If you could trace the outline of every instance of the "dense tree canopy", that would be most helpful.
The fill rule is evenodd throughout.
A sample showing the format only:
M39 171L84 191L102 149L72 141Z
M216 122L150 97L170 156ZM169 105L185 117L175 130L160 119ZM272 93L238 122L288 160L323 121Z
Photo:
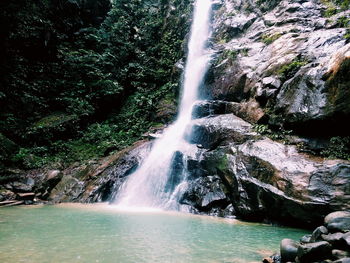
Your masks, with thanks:
M2 167L15 165L27 168L31 168L55 162L61 164L96 157L124 147L136 140L153 125L168 121L170 117L158 118L155 113L160 102L173 104L177 88L178 74L174 74L174 65L183 55L183 42L188 26L188 14L191 7L187 0L151 0L147 1L135 0L119 0L111 3L107 0L77 0L15 1L5 0L0 3L1 34L0 61L1 66L0 91L0 113L1 157Z

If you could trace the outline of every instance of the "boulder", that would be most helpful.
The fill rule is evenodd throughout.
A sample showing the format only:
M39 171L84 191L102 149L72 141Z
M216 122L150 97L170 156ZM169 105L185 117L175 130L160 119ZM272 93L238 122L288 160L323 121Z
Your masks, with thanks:
M192 129L191 133L193 136L187 139L192 143L197 144L201 144L204 148L209 149L218 147L220 145L227 144L227 141L233 141L239 143L241 143L247 140L252 139L259 135L252 130L252 125L244 121L240 118L232 114L225 114L212 117L208 117L195 120L191 122Z
M313 232L310 239L311 244L312 242L321 241L322 239L322 237L320 236L328 234L328 229L326 227L322 226L321 226L317 228L313 231Z
M311 234L307 234L309 235L304 235L300 240L300 242L303 244L312 242L311 241Z
M221 114L232 113L236 108L236 111L238 111L239 103L216 100L214 100L208 101L210 100L205 100L203 101L199 101L194 105L192 115L193 118L200 118L215 115Z
M344 233L340 233L339 232L335 233L326 235L322 235L321 238L325 241L329 242L332 246L334 248L340 248L338 249L344 248L346 247L346 243L343 238L345 237Z
M346 211L338 211L330 214L325 217L324 222L327 227L330 231L331 232L335 232L339 231L342 232L349 231L350 229L350 212Z
M345 258L350 256L350 252L348 251L341 250L335 249L333 251L332 249L332 254L333 258L338 259L340 259Z
M249 141L238 146L235 151L237 153L235 157L229 158L232 169L231 173L236 179L230 181L238 183L237 189L242 189L246 190L244 195L242 190L240 195L234 195L237 203L236 211L247 211L250 206L250 212L261 213L272 215L269 211L280 211L278 214L279 219L284 218L289 221L299 218L303 218L304 223L321 223L325 215L330 211L335 210L339 207L348 207L347 192L350 190L346 188L347 183L339 185L338 182L343 178L342 174L344 173L344 180L350 180L346 175L350 166L346 164L345 166L336 162L319 162L298 153L296 149L292 146L287 146L264 138L263 140ZM311 212L314 208L318 213Z
M280 244L280 253L282 262L294 262L296 257L297 257L298 248L300 245L299 243L293 240L289 239L283 239Z
M16 194L11 191L10 191L6 189L0 189L0 202L3 201L7 201L14 200L16 198Z
M350 231L350 217L337 217L339 218L334 218L334 219L328 222L327 227L330 232L336 232L338 231L343 232Z
M176 115L177 111L175 100L174 98L168 95L168 96L165 97L161 99L157 102L155 115L154 117L155 121L162 123L168 123L172 121Z
M350 212L348 211L337 211L333 212L327 215L324 219L324 224L327 225L334 220L338 218L346 218L350 217Z
M344 234L342 238L345 242L348 250L350 249L350 232L346 232L348 233Z
M218 176L207 176L191 181L189 186L183 195L180 200L180 204L185 205L189 205L194 208L199 212L205 212L210 213L212 209L219 208L226 209L229 204L229 200L228 200L223 187L222 182Z
M335 261L332 262L334 263L350 263L350 257L346 257L348 258L342 258Z
M330 258L332 254L331 253L332 249L331 245L327 242L326 241L322 241L320 242L312 243L300 245L298 248L297 256L300 263L305 263L316 262L316 261L325 259Z

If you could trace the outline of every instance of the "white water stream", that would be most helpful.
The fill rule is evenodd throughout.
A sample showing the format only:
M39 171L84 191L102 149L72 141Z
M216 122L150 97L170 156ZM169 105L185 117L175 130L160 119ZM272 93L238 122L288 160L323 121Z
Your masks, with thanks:
M178 207L177 200L186 186L186 172L183 171L174 178L171 173L172 162L177 151L189 153L195 152L195 145L192 145L185 141L185 137L189 131L189 126L192 116L192 109L194 104L198 98L198 90L202 83L203 78L207 70L210 59L210 53L207 47L207 42L210 36L210 26L211 0L196 0L195 5L190 39L188 47L188 55L186 63L183 87L178 117L176 121L168 128L164 132L161 138L156 140L149 155L145 158L138 169L132 174L128 178L119 191L116 197L116 204L123 208L144 207L153 207L175 209Z

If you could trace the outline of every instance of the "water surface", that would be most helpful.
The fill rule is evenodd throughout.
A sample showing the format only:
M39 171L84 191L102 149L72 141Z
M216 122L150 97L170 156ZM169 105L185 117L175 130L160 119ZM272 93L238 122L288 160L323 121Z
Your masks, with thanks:
M264 256L278 250L280 239L285 238L299 239L306 232L302 230L257 224L243 223L235 220L231 220L177 213L168 213L159 211L137 212L125 212L116 210L113 206L101 205L69 205L17 207L5 208L0 208L0 262L121 262L227 262L240 263L259 262Z

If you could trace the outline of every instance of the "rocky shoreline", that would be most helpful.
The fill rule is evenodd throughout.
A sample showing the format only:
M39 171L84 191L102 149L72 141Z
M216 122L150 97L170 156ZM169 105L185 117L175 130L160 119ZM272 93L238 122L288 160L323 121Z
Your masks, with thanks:
M350 212L346 211L338 211L327 215L324 219L324 224L316 228L312 233L313 234L303 236L298 242L290 239L282 239L280 246L280 253L264 259L262 263L283 263L287 262L308 263L350 263Z
M186 166L188 177L188 187L180 200L180 205L185 206L193 213L230 217L235 216L243 220L275 223L306 228L319 224L328 213L343 209L349 209L349 184L350 162L342 160L328 160L311 156L304 153L299 153L295 145L274 141L254 131L253 126L231 113L219 114L209 114L202 110L201 117L193 120L191 127L196 130L196 137L188 138L196 150L196 154L176 153L172 170L175 176ZM118 189L130 173L136 169L152 145L152 140L145 140L137 143L131 147L105 158L84 164L77 164L62 170L52 170L14 171L17 179L2 184L0 188L0 205L8 205L40 203L80 202L84 203L113 201Z

